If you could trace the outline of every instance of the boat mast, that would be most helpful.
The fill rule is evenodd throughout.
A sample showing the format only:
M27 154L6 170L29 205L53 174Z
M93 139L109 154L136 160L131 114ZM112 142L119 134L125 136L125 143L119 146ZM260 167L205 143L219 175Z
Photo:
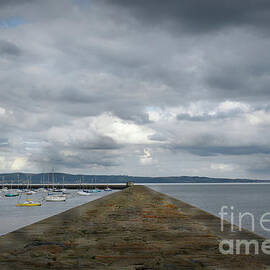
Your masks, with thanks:
M27 174L27 191L29 188L29 176Z
M52 170L52 187L54 190L54 167Z

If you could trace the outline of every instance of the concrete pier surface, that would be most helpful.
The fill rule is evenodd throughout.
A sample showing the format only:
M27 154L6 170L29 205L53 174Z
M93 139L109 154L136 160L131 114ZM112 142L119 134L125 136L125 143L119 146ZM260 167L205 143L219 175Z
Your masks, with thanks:
M255 239L261 242L265 239L247 231L231 233L229 229L230 224L226 223L226 232L220 232L220 219L199 209L143 186L134 186L123 190L49 218L6 235L0 238L0 270L55 269L142 270L158 269L163 270L174 270L179 269L192 270L207 269L216 270L235 269L255 270L270 269L270 255L222 255L219 250L219 242L224 239Z

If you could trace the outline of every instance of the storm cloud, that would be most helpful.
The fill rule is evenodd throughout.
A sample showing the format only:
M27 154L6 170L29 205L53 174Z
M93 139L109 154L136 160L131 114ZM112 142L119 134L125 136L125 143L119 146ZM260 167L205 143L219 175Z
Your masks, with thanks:
M266 0L260 0L256 1L252 0L243 0L237 1L229 0L225 1L219 0L218 1L212 0L199 1L195 0L183 0L179 1L175 0L165 1L158 1L152 0L146 1L140 0L136 1L114 0L111 2L114 3L129 10L133 14L144 21L154 24L162 24L167 23L170 28L171 24L175 24L182 29L186 29L186 31L200 33L211 31L218 31L222 28L236 26L252 26L267 29L270 23L270 3Z
M270 140L267 135L270 131L270 55L268 51L270 44L270 1L213 1L175 0L167 1L151 0L147 1L101 0L15 1L0 1L0 71L0 170L4 172L17 171L34 172L47 171L52 169L75 173L122 174L156 176L179 175L196 175L222 177L268 179L269 153Z

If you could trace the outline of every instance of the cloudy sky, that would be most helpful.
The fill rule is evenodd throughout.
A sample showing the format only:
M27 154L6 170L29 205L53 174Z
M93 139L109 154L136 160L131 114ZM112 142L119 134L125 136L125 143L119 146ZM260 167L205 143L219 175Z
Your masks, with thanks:
M270 179L270 1L266 0L169 0L135 0L0 0L0 172L22 171L27 172L40 172L52 170L74 173L143 175L148 176L193 175L219 177Z

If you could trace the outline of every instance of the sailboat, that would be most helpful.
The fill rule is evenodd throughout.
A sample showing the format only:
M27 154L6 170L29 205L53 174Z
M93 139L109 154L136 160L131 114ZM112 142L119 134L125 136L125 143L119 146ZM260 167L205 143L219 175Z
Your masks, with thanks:
M108 187L108 184L107 187L103 190L107 192L113 191L112 190L112 189Z
M31 175L30 177L30 181L28 177L27 182L28 180L27 185L27 189L25 190L25 194L28 195L32 195L36 193L36 191L31 190Z
M77 193L78 195L83 196L88 196L92 194L87 190L82 190L82 180L81 176L79 180L80 182L80 189Z
M96 188L93 189L89 192L94 193L98 193L102 191Z
M17 193L8 193L4 195L6 196L4 197L16 197L20 195Z
M46 196L45 200L48 202L65 202L66 200L66 196L64 195L50 195Z
M91 191L85 190L80 190L82 191L78 191L77 194L81 196L87 196L91 195Z
M97 193L102 191L98 189L97 189L95 184L94 189L93 189L89 192L93 193ZM96 179L94 179L95 183L96 185Z
M70 194L71 192L66 189L65 186L65 181L64 183L65 176L63 176L63 183L62 187L63 187L61 190L63 194Z
M38 193L36 191L30 190L28 191L26 191L25 194L28 195L32 195Z
M41 203L37 202L34 202L29 199L25 199L27 200L23 203L19 203L15 205L18 207L23 207L21 206L30 207L37 206L41 206Z
M12 180L11 183L11 189L8 194L7 192L5 195L5 197L10 197L8 198L12 197L16 197L19 196L19 193L12 190Z
M1 191L4 192L8 190L4 185L4 181L5 177L3 175L2 178L2 187Z
M47 191L45 187L44 175L42 173L41 178L41 187L37 189L37 192L46 192Z
M62 193L65 194L71 194L71 192L66 189L62 189Z
M60 189L55 188L54 187L53 192L58 193L62 192L62 190Z

